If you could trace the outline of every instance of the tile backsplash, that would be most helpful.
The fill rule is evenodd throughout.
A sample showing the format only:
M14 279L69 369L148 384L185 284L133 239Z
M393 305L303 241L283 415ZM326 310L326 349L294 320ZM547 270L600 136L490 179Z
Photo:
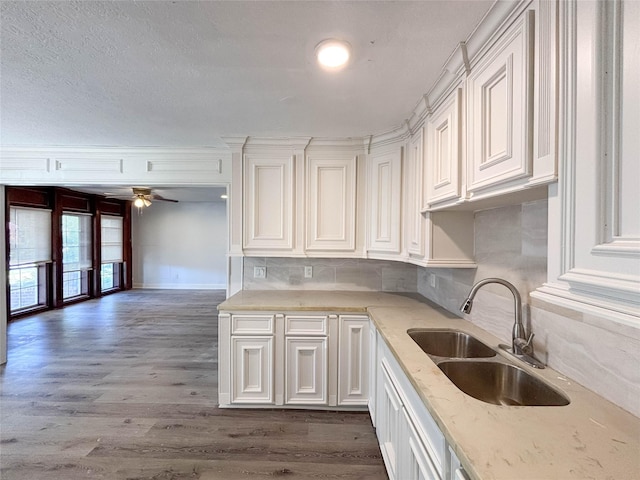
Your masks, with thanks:
M276 290L283 289L306 290L338 290L361 291L417 292L417 267L412 265L389 261L362 259L312 258L246 257L244 261L243 280L243 290ZM257 266L266 267L266 278L254 278L254 270ZM312 266L312 278L304 278L304 266Z

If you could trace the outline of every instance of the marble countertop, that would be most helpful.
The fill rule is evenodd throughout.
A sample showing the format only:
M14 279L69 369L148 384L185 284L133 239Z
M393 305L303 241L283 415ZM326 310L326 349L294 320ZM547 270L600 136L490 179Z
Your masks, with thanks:
M442 328L459 329L472 334L490 346L497 347L499 340L486 331L419 297L374 292L244 291L220 305L220 310L312 310L368 313L472 479L562 480L567 479L637 479L640 475L640 419L550 368L535 370L516 360L515 364L553 384L570 398L571 404L561 407L518 407L487 404L465 394L452 383L406 333L408 328Z

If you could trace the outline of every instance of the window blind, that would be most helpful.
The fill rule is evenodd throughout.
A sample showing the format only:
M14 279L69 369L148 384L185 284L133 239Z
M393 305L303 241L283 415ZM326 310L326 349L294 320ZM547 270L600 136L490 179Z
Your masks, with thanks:
M91 216L87 215L71 213L63 213L62 218L62 246L63 272L86 270L92 268L92 251L91 253L92 241Z
M103 215L101 218L101 263L118 263L123 262L123 218L119 217Z
M53 213L49 210L43 209L16 207L10 207L9 221L10 239L9 243L10 259L9 263L11 267L29 264L43 263L52 261L51 246L51 218Z

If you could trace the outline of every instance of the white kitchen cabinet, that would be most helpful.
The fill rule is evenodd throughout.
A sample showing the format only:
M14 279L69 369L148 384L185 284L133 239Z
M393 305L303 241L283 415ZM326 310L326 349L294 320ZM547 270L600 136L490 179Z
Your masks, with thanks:
M273 403L273 378L274 373L273 354L273 336L263 337L249 337L231 336L231 372L231 402L236 403L267 404Z
M466 184L467 194L475 195L517 179L532 176L533 96L533 11L527 10L522 14L472 68L467 81L467 179Z
M295 188L294 183L294 156L286 153L276 154L249 153L244 155L244 170L243 175L245 200L243 206L244 233L243 248L247 253L264 250L277 251L284 253L292 251L294 247L293 238L293 213Z
M285 364L286 392L285 403L292 405L327 405L328 400L327 385L327 337L309 338L287 337L285 341L286 345L286 360Z
M328 405L328 342L329 316L325 315L305 314L290 314L284 316L285 354L285 368L284 372L285 390L285 404L292 405Z
M230 367L221 380L222 384L229 385L230 401L234 403L269 404L273 402L274 384L274 316L267 314L248 314L244 315L223 315L221 319L222 330L229 339L221 349L228 353Z
M369 370L368 397L369 395L368 407L373 426L376 427L377 423L377 382L378 370L376 361L377 357L377 331L371 319L369 321L369 344L368 346L369 350L368 365Z
M389 148L379 149L368 158L368 238L367 247L369 254L399 254L401 250L400 239L401 221L401 197L402 165L401 148L398 146Z
M380 448L390 480L402 480L399 473L401 458L400 454L404 437L404 415L402 402L396 390L395 384L390 377L390 373L383 360L379 365L376 433L378 437Z
M640 179L640 134L638 79L640 75L640 3L632 1L612 1L608 2L560 2L560 16L566 36L560 36L561 68L560 83L561 127L558 139L562 174L549 196L548 281L530 295L534 298L579 311L604 320L614 332L623 326L637 325L640 309L640 190L638 186Z
M350 405L367 406L369 396L369 320L368 316L342 315L339 318L339 343L338 354L339 358L338 393L338 405Z
M306 203L307 207L306 230L306 241L305 250L309 253L356 252L356 184L357 156L352 154L328 154L319 152L308 155L306 161Z
M448 450L448 460L449 470L447 480L469 480L469 479L460 461L449 445Z
M427 452L406 410L403 410L406 435L405 453L401 466L401 478L404 480L439 480L440 477Z
M462 89L457 87L427 120L427 153L425 161L426 169L426 208L445 202L454 203L459 200L461 193L461 121Z
M375 365L378 371L378 382L376 386L376 432L387 471L391 479L414 480L467 480L464 469L420 397L404 372L402 368L380 334L377 333L377 356Z
M236 406L243 407L279 406L288 407L310 406L314 408L366 409L369 397L369 318L365 315L341 315L318 312L219 312L219 404L223 407Z
M405 247L408 257L419 260L424 259L424 240L425 218L421 213L423 207L424 157L424 138L423 134L424 128L420 127L411 137L404 165L404 203L403 207Z

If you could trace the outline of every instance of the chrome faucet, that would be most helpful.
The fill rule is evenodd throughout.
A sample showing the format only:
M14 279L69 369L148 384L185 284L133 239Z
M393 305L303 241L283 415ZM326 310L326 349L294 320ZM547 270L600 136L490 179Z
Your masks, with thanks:
M513 284L505 280L498 278L486 278L475 283L460 308L461 312L469 314L472 310L473 300L478 290L485 285L492 283L500 284L508 288L514 297L514 323L512 331L512 344L510 349L508 345L500 345L501 348L537 368L544 368L544 364L534 358L533 347L532 341L535 334L532 333L527 337L524 326L522 322L522 303L520 294Z

